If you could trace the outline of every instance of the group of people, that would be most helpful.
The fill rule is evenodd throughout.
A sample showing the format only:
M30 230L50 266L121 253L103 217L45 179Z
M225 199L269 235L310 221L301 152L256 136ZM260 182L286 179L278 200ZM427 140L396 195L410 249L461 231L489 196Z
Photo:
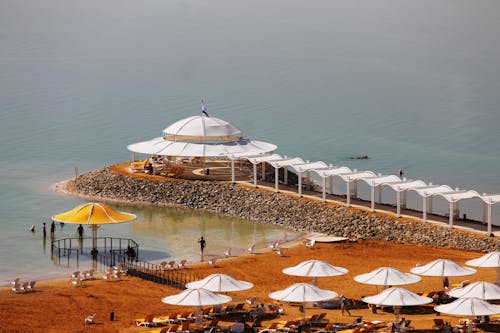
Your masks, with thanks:
M54 221L52 221L50 225L50 235L51 239L54 239L55 235L56 226ZM84 230L82 224L80 224L77 228L77 233L80 238L84 237L83 236ZM43 222L42 229L43 239L47 239L47 231L46 222ZM35 232L35 225L33 224L32 226L28 228L28 232L29 231L34 234ZM61 227L64 226L64 223L60 223Z

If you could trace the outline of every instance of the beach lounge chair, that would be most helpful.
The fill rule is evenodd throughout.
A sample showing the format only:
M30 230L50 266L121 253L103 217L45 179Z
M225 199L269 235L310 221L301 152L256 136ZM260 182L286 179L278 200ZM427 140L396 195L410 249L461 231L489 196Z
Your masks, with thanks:
M231 248L229 248L225 250L224 254L225 258L227 258L231 256Z
M213 259L209 259L207 263L208 263L208 265L212 267L216 267L216 264L217 258L211 258Z
M316 333L328 333L335 332L338 327L337 326L335 322L328 322L324 327L316 331Z
M90 324L94 323L94 320L96 313L91 314L93 315L87 316L84 320L84 324Z
M161 270L166 270L168 269L167 266L168 263L166 261L162 261L161 263L160 261L160 266Z
M284 256L284 248L281 248L281 247L275 252L280 256Z
M27 287L27 291L34 291L34 286L35 288L36 281L30 281Z
M311 249L313 249L313 248L315 245L316 241L313 239L312 238L309 242L305 243L305 246Z
M26 292L30 290L28 290L30 283L31 282L25 282L21 284L20 288L21 292Z
M182 269L186 268L187 264L187 260L185 259L184 259L180 261L178 265L179 270L180 269Z
M150 315L145 316L145 318L135 320L137 326L143 326L145 327L156 326L156 323L152 320L154 319L154 315L152 314L148 314Z
M442 329L445 325L445 323L443 319L439 318L435 318L433 319L434 323L434 326L431 328L434 329L442 330Z
M261 330L257 333L271 333L276 332L279 322L272 322L268 327Z
M22 289L22 285L18 283L18 284L13 285L11 288L12 291L16 293L21 293L25 291Z
M172 270L176 268L176 264L175 261L169 261L166 266L166 267L168 270Z
M253 253L254 251L255 245L257 244L253 243L247 248L247 252L249 253Z
M14 286L19 284L20 283L20 279L21 278L17 277L15 279L10 282L11 286Z

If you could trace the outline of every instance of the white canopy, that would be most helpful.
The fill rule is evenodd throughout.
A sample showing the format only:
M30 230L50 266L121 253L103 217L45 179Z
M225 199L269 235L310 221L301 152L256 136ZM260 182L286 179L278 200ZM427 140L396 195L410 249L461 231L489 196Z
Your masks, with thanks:
M283 290L278 291L270 293L269 296L270 298L286 302L316 302L329 300L334 298L338 296L336 292L321 289L313 285L305 283L297 283Z
M229 296L216 294L208 290L201 288L194 289L187 289L178 294L172 295L163 298L161 302L174 305L189 306L205 306L225 303L229 302L233 299Z
M500 314L500 306L491 304L484 300L474 297L466 297L464 298L460 298L451 303L435 306L435 311L451 315L464 316L482 316Z
M452 276L464 276L474 274L477 272L477 270L461 266L450 260L446 259L438 259L422 266L415 267L410 270L412 273L427 276L437 276L441 277Z
M174 123L163 130L163 135L165 139L172 141L195 141L199 142L216 141L237 141L242 138L242 134L240 130L228 122L215 117L208 117L202 115L198 116L194 116L182 119Z
M500 287L495 284L483 281L479 281L470 284L462 288L455 288L449 291L448 294L453 297L457 298L468 297L476 297L485 300L495 300L500 299Z
M420 281L422 279L416 275L403 272L395 268L385 267L381 267L376 269L369 273L367 273L358 275L353 279L357 282L366 284L387 286L394 285L403 285L415 283Z
M319 168L324 168L329 166L324 162L320 161L316 162L310 162L299 164L292 164L291 167L299 173L307 172L308 171Z
M274 151L277 147L276 145L264 142L247 139L243 139L234 142L216 143L198 143L174 141L165 140L162 136L151 140L128 145L127 149L133 152L151 155L176 156L183 157L226 157L234 154L245 153L251 155L268 153Z
M388 306L411 306L431 303L433 300L429 297L420 296L406 289L402 288L395 287L393 288L389 288L376 295L372 296L363 297L362 301L366 303L373 304Z
M285 274L297 276L316 277L338 276L348 273L348 270L344 268L334 266L324 261L320 260L310 260L299 263L295 266L286 268L282 270Z
M211 274L203 279L198 281L191 282L186 284L186 287L191 289L198 288L203 288L210 291L215 292L229 292L240 291L252 288L253 284L249 282L243 281L238 280L228 275L224 274Z
M466 265L478 267L500 267L500 251L494 251L489 253L488 253L479 258L470 260L466 262Z
M343 167L338 167L320 168L312 170L314 172L320 176L321 177L325 178L331 176L335 176L340 174L351 173L352 171L351 169L345 166L341 166Z

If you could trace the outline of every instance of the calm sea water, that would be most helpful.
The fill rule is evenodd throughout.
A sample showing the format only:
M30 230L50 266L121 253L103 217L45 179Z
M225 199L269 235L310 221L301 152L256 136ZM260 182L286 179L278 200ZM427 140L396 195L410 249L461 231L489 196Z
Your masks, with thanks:
M51 193L47 188L55 182L98 167L130 159L125 145L155 137L172 122L199 113L199 99L204 98L210 114L232 122L251 138L276 143L280 154L391 174L403 167L408 177L487 193L500 193L500 107L500 45L497 41L500 28L500 3L496 1L321 1L237 1L163 0L129 1L1 0L0 13L0 282L17 275L58 276L66 272L52 265L38 233L33 236L25 231L28 226L47 221L52 214L70 209L81 201ZM225 244L243 248L254 239L264 244L275 239L296 236L288 231L194 211L133 207L118 207L139 214L138 222L101 229L100 234L135 238L153 257L196 258L195 238L205 232L211 252L220 254ZM74 235L74 229L69 225L57 235ZM368 154L369 160L350 160L348 157ZM500 223L500 209L494 208L495 223ZM480 216L478 203L468 215Z

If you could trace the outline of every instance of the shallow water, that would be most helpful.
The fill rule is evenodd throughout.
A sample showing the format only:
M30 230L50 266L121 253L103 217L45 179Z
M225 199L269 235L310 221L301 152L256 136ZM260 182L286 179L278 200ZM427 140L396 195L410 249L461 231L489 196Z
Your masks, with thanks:
M81 201L49 192L50 184L89 170L131 158L125 145L158 136L172 122L198 113L202 96L210 114L232 122L249 137L278 144L280 154L391 174L403 167L407 177L490 193L500 193L500 132L497 127L500 122L500 46L497 42L500 22L500 3L493 1L312 1L161 1L61 1L0 1L0 229L0 282L19 274L61 274L42 252L42 240L25 232L26 227L48 220L52 214L68 210ZM192 242L204 230L215 253L227 242L242 247L255 238L261 241L283 237L288 231L244 223L204 213L126 207L139 215L138 222L101 230L103 234L115 234L136 239L148 250L160 250L175 257L197 255ZM500 210L495 206L493 219L500 225ZM369 160L349 160L357 155L369 155ZM480 210L475 207L467 215L480 217ZM62 232L74 233L69 227Z

